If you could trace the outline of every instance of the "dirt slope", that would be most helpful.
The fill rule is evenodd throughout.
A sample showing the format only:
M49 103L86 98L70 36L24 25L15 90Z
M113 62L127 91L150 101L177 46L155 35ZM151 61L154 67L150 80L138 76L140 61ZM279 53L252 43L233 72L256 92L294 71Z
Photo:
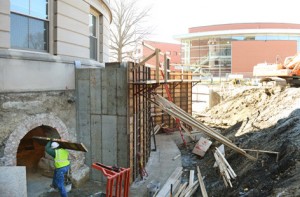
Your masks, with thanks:
M233 181L233 188L225 188L224 184L216 169L212 168L214 161L212 151L209 151L205 157L199 162L202 173L205 178L206 187L210 196L296 196L300 196L300 88L288 88L284 89L276 88L254 88L250 89L238 89L228 94L224 100L218 105L205 113L210 116L197 118L202 122L214 128L219 129L221 133L229 138L237 145L242 148L263 150L276 151L280 153L278 162L276 162L276 155L272 154L259 154L258 161L252 161L226 147L226 158L238 175L237 179ZM212 147L221 145L217 142L214 142Z

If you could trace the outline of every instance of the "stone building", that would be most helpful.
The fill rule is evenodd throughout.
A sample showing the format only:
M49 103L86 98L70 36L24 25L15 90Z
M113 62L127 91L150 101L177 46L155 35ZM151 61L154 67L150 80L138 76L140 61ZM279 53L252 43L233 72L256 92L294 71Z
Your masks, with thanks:
M76 88L76 68L103 68L109 57L108 51L109 27L112 17L108 0L79 0L75 1L63 0L42 0L38 1L26 0L0 0L0 7L0 166L26 166L27 170L36 170L40 159L44 154L44 147L32 140L32 136L44 136L61 138L80 143L82 134L79 125L79 112L77 104L79 92ZM71 169L75 180L76 174L83 173L88 176L90 170L90 163L86 164L84 152L70 151L72 165Z

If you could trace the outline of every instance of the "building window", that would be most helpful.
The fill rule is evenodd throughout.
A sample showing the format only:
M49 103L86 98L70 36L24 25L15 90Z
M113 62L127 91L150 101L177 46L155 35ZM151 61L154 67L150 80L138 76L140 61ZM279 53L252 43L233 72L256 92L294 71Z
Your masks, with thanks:
M96 23L97 19L95 15L91 14L89 16L89 30L90 46L90 58L96 60L97 60L97 50L98 46L97 31L97 27Z
M26 49L42 51L48 51L49 39L49 32L48 9L48 0L11 0L11 32L11 48Z

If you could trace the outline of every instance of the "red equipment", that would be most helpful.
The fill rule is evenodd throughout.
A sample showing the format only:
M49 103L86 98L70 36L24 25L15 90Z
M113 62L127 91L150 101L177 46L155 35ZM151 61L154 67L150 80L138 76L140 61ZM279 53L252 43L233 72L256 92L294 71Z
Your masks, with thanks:
M106 197L111 197L115 196L116 197L121 197L122 193L124 197L128 197L129 195L129 186L130 172L130 168L124 168L111 166L107 166L97 162L96 162L92 164L92 167L98 170L102 171L102 172L107 178L106 193ZM114 184L115 186L114 192L113 190Z

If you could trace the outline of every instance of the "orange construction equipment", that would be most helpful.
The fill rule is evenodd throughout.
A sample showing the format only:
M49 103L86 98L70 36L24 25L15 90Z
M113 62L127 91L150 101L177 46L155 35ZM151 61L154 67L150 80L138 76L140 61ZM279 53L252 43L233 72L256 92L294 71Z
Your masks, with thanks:
M261 78L260 82L265 82L272 81L284 83L289 83L293 85L298 85L299 87L300 81L300 53L299 53L294 56L286 57L284 62L283 63L279 63L277 62L272 64L266 63L260 63L254 66L253 71L253 76L255 77L259 77Z
M97 162L96 162L92 164L92 167L98 170L102 171L102 172L107 178L106 193L106 197L119 197L123 196L124 197L128 197L129 195L129 186L130 172L130 168L124 168L112 166L107 166Z

